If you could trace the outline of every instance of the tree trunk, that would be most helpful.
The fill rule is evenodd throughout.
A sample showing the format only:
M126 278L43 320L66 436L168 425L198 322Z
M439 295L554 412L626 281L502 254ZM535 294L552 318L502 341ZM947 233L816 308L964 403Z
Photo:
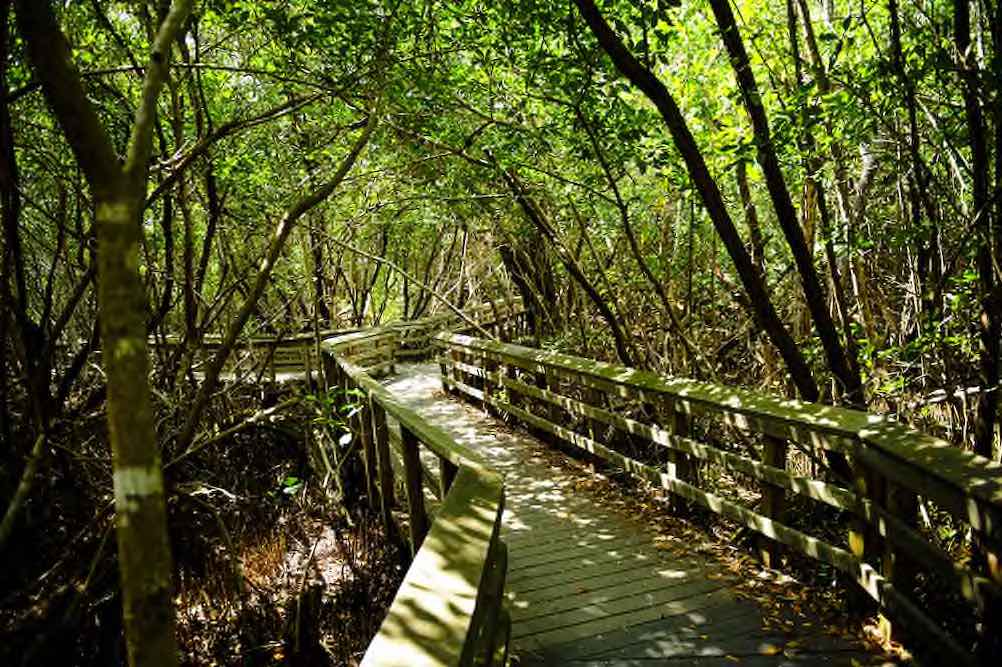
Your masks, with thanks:
M107 379L107 413L113 460L119 563L128 656L131 665L173 666L177 663L171 578L172 568L168 538L162 473L154 423L148 374L146 301L139 269L139 251L142 232L140 214L145 200L148 164L157 99L166 79L170 47L191 10L191 0L176 0L155 38L142 89L142 101L136 111L124 167L85 92L70 49L48 2L17 0L17 16L27 52L46 97L89 183L95 207L95 225L98 243L98 297L104 365Z
M977 231L980 241L977 253L977 266L982 307L978 319L980 337L979 364L981 391L979 395L975 421L974 448L976 453L989 458L993 456L994 431L1000 370L999 366L1000 340L1002 336L1002 319L995 303L996 282L992 247L994 243L993 212L988 190L989 180L989 165L987 135L980 98L979 73L971 43L970 7L968 0L954 0L954 38L962 87L971 158L973 211L978 220Z
M603 48L611 58L617 69L645 94L657 107L675 143L685 162L694 186L699 193L714 226L728 251L749 298L752 315L781 355L799 392L805 400L816 401L820 395L814 377L801 352L776 311L766 289L762 276L753 263L727 210L718 186L711 176L700 151L676 102L664 85L630 53L602 16L592 0L575 0L578 9Z
M101 337L107 384L107 411L114 463L114 480L123 605L130 661L134 665L176 665L176 654L171 576L173 572L166 526L166 509L159 451L157 444L148 375L145 297L140 279L138 254L141 230L138 217L142 199L129 192L110 192L95 196L98 249L98 301L101 312Z
M751 120L758 152L758 160L762 168L778 221L790 248L799 274L808 308L824 349L829 368L841 385L848 402L859 407L864 404L862 382L859 374L847 358L828 308L827 297L814 265L811 252L806 242L772 142L768 122L762 100L729 0L710 0L711 5L734 71L746 110Z
M363 132L356 141L347 155L329 180L290 206L279 221L266 255L261 264L253 285L239 311L231 321L219 348L206 367L203 380L191 404L189 414L178 438L177 443L180 451L186 450L194 441L201 416L215 388L224 365L246 323L256 308L257 302L267 285L274 267L296 222L306 213L330 196L348 173L370 138L377 121L377 112L373 109Z

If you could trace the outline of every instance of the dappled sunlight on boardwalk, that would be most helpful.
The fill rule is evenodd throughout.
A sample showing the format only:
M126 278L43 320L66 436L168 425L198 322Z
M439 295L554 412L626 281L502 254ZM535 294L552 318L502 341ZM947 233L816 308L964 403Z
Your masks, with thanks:
M572 473L548 462L543 444L528 435L512 430L476 408L449 398L441 389L437 365L421 364L399 366L398 375L385 381L394 396L488 460L491 466L506 476L506 501L503 532L509 551L508 593L512 619L512 651L522 664L648 664L667 659L678 665L731 664L736 658L742 664L851 664L853 658L867 664L870 657L855 653L850 645L822 636L778 637L762 630L762 613L754 604L737 598L714 574L714 566L696 553L685 557L655 548L654 532L619 508L604 506L576 489Z

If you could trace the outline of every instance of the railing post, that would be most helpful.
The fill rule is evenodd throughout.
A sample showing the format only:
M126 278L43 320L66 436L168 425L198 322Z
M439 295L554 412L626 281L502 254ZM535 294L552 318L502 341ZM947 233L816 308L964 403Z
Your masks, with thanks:
M447 346L441 350L438 358L440 371L440 375L442 390L447 393L453 393L449 385L448 380L447 353L448 355L451 348Z
M406 482L412 554L416 554L420 547L428 531L429 525L425 507L422 483L422 472L419 449L421 441L406 427L401 426L401 440Z
M392 375L396 374L396 366L397 354L400 344L399 334L395 334L390 338L391 344L388 355L389 359L389 374Z
M460 362L460 351L455 347L450 346L449 351L449 356L452 362L452 366L450 375L450 379L454 382L460 382L460 372L456 365L456 364ZM454 395L458 395L458 389L453 389L452 392Z
M882 555L878 545L879 541L877 534L863 519L857 516L850 519L848 534L849 547L854 556L861 561L872 561ZM853 484L855 491L860 498L865 498L877 505L884 505L885 481L880 475L857 460L852 466ZM847 582L847 600L849 613L857 617L864 617L872 614L876 604L854 578Z
M670 449L667 453L666 474L672 479L691 484L695 482L695 472L693 464L689 456L685 453ZM674 402L670 401L667 404L667 412L666 427L671 435L685 438L689 437L691 424L689 415L681 411ZM691 508L689 503L677 495L671 497L671 505L675 512L682 514L690 513Z
M486 352L483 352L478 356L476 366L478 364L483 373L480 379L480 388L483 393L482 406L485 413L489 415L493 413L490 404L492 389L491 379L486 376L489 371L489 364Z
M786 508L785 488L763 482L761 486L761 514L773 520L782 523ZM783 439L764 435L762 463L767 465L785 470L787 457L788 443ZM760 535L758 539L758 551L761 562L768 568L778 568L781 550L780 545L770 538Z
M488 561L489 571L485 576L485 581L480 590L477 608L484 610L482 618L477 619L479 626L475 631L476 635L472 647L476 659L474 664L500 667L505 664L504 658L510 633L510 619L505 619L505 586L508 568L508 553L507 546L501 539L496 539L491 547Z
M606 394L599 389L582 384L584 394L585 402L596 408L604 409L603 400ZM593 440L600 442L604 440L603 436L607 428L605 423L597 419L587 418L589 437ZM553 421L552 414L550 421Z
M908 591L912 589L916 572L915 565L901 549L896 548L891 540L885 540L882 561L882 575L899 590ZM912 527L915 526L917 513L917 497L915 493L899 485L889 482L885 482L884 494L885 508L888 513ZM891 640L893 629L889 618L881 613L879 621L880 634L887 643Z
M499 413L497 409L491 405L491 395L495 389L501 389L501 385L494 382L488 375L499 371L499 363L489 359L485 352L482 358L482 366L484 373L484 381L483 386L485 411L492 416L497 417Z
M548 403L540 401L539 406L542 413L541 416L551 423L558 423L559 408ZM544 367L542 370L535 373L535 385L540 389L547 391L551 390L550 376ZM551 437L550 434L541 431L542 437Z
M309 351L309 347L307 346L301 348L302 356L302 361L304 368L305 381L308 387L313 388L312 366Z
M336 363L333 352L322 350L321 365L323 376L323 387L330 388L336 385Z
M385 410L379 403L370 396L369 401L374 444L377 456L378 466L381 516L387 535L396 536L396 527L393 520L392 511L395 501L394 475L390 459L388 426Z
M368 400L363 399L357 417L363 453L367 495L369 507L375 510L381 506L377 481L377 464L373 436L373 425L372 414Z
M977 654L984 664L997 664L1002 656L1002 598L989 592L981 610ZM994 550L990 543L980 537L976 531L974 543L976 554L975 558L979 569L985 576L997 584L1002 586L1002 554Z
M506 377L511 380L518 380L518 369L513 363L506 363L503 368L503 372ZM510 404L516 407L521 407L522 403L522 395L516 391L509 391L507 397ZM532 433L532 428L528 430Z

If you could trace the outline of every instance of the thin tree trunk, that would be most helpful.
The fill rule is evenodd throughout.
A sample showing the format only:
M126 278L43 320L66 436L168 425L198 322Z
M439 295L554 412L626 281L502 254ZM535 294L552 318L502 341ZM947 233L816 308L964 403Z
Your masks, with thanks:
M13 531L15 522L31 490L38 468L41 459L44 453L45 434L43 433L37 436L29 455L16 490L8 505L0 524L0 553L2 553Z
M1001 349L999 340L1002 336L1002 197L998 193L1002 192L1002 85L998 84L1002 81L1002 0L995 0L993 17L990 21L994 54L994 80L996 84L993 108L995 126L994 147L995 202L994 219L994 251L990 257L995 273L993 292L986 298L986 312L993 315L995 348L994 375L995 379L994 398L991 394L985 398L986 403L982 417L990 431L992 427L989 415L993 416L996 423L1000 422L999 410L1002 405L1002 388L999 376ZM1000 439L990 457L996 461L1002 460L1002 424L999 425ZM988 444L983 448L987 451L990 447L990 435L981 434ZM995 407L992 411L988 405L994 399ZM1002 649L996 650L1002 654Z
M18 189L12 188L11 167L17 165L9 160L13 155L13 143L11 123L8 105L7 67L10 18L10 2L4 2L0 8L0 94L4 95L0 103L0 199L0 223L3 231L0 248L0 294L6 303L14 303L14 298L10 290L11 272L14 262L10 246L11 239L19 243L16 217L12 214L17 210L13 204L19 196ZM4 444L0 455L13 453L13 432L10 415L8 381L8 338L15 334L11 324L9 308L0 307L0 438ZM8 151L8 142L11 147Z
M272 271L296 222L307 212L330 196L348 173L371 136L377 121L378 114L376 110L372 110L365 128L330 180L293 204L284 214L280 220L265 257L262 262L254 283L239 311L231 321L219 348L206 367L203 380L191 404L189 414L177 440L179 450L184 451L194 440L201 417L217 384L222 369L247 321L255 310L258 301L268 283Z
M3 293L5 299L9 298L9 307L14 327L11 333L11 340L20 359L28 396L28 407L37 431L43 430L49 419L51 396L49 389L51 362L51 356L46 348L45 330L31 318L20 226L21 202L19 175L15 150L13 129L9 108L9 102L6 98L0 102L0 214L2 218L5 255L2 259L7 278L3 286L8 289L13 281L14 294ZM5 93L7 80L10 9L9 3L4 3L0 26L0 80Z
M815 230L812 213L816 209L821 225L824 249L829 272L829 279L846 346L846 355L852 374L861 378L857 348L851 326L847 301L834 244L832 217L821 176L823 160L816 150L816 143L809 124L810 109L805 105L801 112L801 130L798 141L805 170L805 192L803 214L805 219L806 247L813 258ZM802 1L800 7L808 48L818 84L825 94L830 90L830 83L815 42L810 16ZM787 26L797 85L805 85L798 38L796 10L793 0L787 0ZM842 186L848 179L845 168L841 164L841 147L837 145L833 148L836 176L843 208L846 212L847 228L853 224L847 196L842 191ZM809 318L805 323L805 331L809 336L810 322ZM812 224L806 224L806 220L812 220Z
M751 120L758 152L758 160L762 168L778 221L790 248L800 277L807 305L824 349L829 368L841 385L849 403L855 405L864 405L862 382L859 374L849 362L828 309L827 298L815 267L787 187L771 138L768 122L762 100L729 0L709 0L711 5L733 68L746 110Z
M910 169L908 174L910 223L915 233L919 233L922 228L922 202L927 199L925 171L920 158L920 139L917 120L917 106L915 86L905 67L901 38L901 29L897 0L888 0L888 9L890 24L890 41L891 61L894 72L904 93L905 105L908 118L908 150ZM921 236L917 253L917 266L922 309L926 319L926 326L934 326L939 313L939 305L933 297L936 291L930 287L939 282L935 269L936 262L935 242L938 235L934 222L930 221L930 232Z
M621 324L605 300L594 286L570 251L562 244L556 233L535 202L530 198L523 185L511 170L503 170L504 177L514 197L528 219L554 246L558 255L568 272L585 292L609 327L613 338L619 360L626 366L636 366L636 360Z
M682 343L688 357L693 366L698 366L707 378L716 377L713 366L690 340L682 325L681 320L669 298L666 288L655 276L644 258L630 219L629 211L594 129L588 119L579 107L575 107L576 114L588 135L597 159L613 193L616 205L631 252L642 274L660 299L663 310L668 319L670 327ZM761 244L761 235L757 239Z
M718 186L710 174L702 155L675 100L660 80L630 53L602 16L592 0L575 0L576 6L603 48L610 57L618 70L645 94L657 107L675 143L685 162L694 186L699 193L714 226L728 251L752 305L752 315L780 353L801 396L808 401L818 400L819 392L814 377L801 352L776 311L766 289L762 276L753 263L727 210Z
M989 164L986 129L979 94L979 73L971 43L970 7L968 0L954 0L954 38L962 86L971 157L973 213L981 218L978 227L979 243L977 261L982 307L978 320L980 336L979 369L982 391L979 395L975 421L974 448L976 453L989 458L993 456L994 427L997 408L997 386L999 382L999 360L1002 325L994 301L996 285L992 246L994 242L993 213L988 191Z
M743 211L745 216L745 220L749 230L751 259L760 272L764 274L764 240L762 235L756 207L752 198L747 175L747 162L742 159L736 162L735 167L736 178Z

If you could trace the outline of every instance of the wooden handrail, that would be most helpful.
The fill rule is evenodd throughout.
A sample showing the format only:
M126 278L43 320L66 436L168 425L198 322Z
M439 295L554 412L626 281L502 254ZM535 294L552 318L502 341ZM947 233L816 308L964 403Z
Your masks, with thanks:
M438 317L343 335L323 341L324 371L329 382L364 393L364 406L354 426L363 443L367 487L378 492L381 515L388 531L399 531L391 512L395 494L394 474L390 461L389 417L395 421L401 437L397 441L407 481L407 503L413 560L378 632L365 653L362 663L365 667L402 666L505 665L511 625L503 597L507 567L506 548L499 535L504 503L504 480L481 456L406 406L370 375L370 371L381 372L393 366L403 339L401 330L418 331L427 340L454 319ZM441 463L442 502L430 524L424 498L425 477L418 453L420 446L432 451ZM506 312L517 315L521 310L516 307Z
M963 664L976 664L971 654L933 620L907 591L914 586L901 562L911 560L936 573L972 604L982 607L1002 600L1000 584L958 563L926 538L908 519L909 498L925 496L970 525L982 543L998 553L1002 531L1002 467L881 416L829 406L775 398L757 392L655 374L573 356L442 332L434 341L446 353L441 365L445 387L507 414L535 430L596 455L639 478L748 527L762 536L764 558L780 544L833 566L850 576L891 616L938 655ZM859 534L847 550L784 523L784 499L788 492L853 513L870 527L871 549L865 549ZM857 479L833 483L796 474L786 469L787 444L807 449L834 450L850 456ZM761 485L761 507L754 509L702 488L693 468L699 460L757 479ZM741 429L763 442L760 459L694 439L693 419ZM652 444L666 453L669 462L662 466L636 460L608 445L607 430ZM618 408L628 399L661 416L655 420L632 419ZM876 566L867 562L874 540L882 541L882 563Z

